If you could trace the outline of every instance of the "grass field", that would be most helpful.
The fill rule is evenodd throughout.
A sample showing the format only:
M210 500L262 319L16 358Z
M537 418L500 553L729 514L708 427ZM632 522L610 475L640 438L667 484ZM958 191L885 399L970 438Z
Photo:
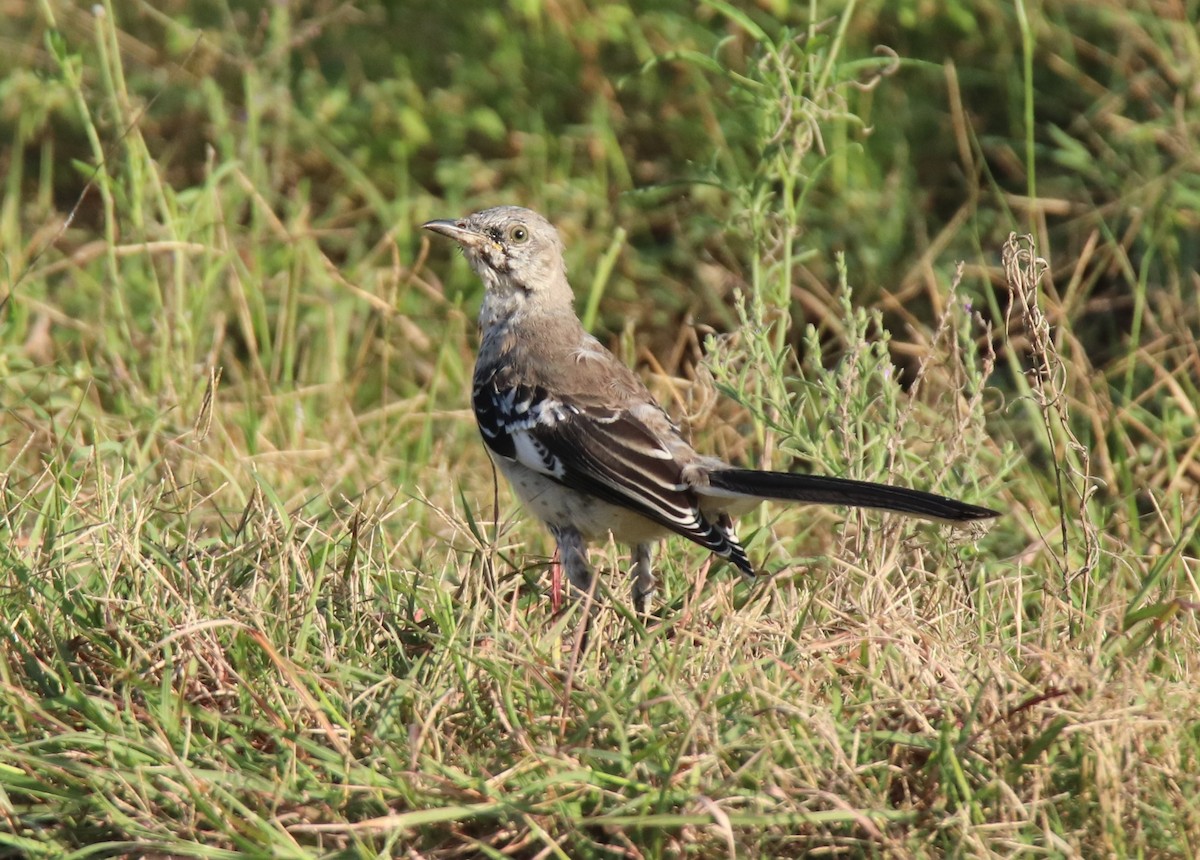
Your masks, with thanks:
M1194 0L743 2L525 0L502 3L5 2L0 27L0 305L0 857L1194 857L1200 854L1200 8ZM548 596L550 539L493 476L467 403L481 287L460 257L418 225L503 202L532 206L559 225L585 324L639 371L700 447L736 462L919 486L1006 512L988 528L960 531L873 513L773 505L741 523L751 557L772 575L754 589L680 539L659 551L661 618L647 627L625 610L627 549L595 547L604 606L583 649L578 606L555 615Z

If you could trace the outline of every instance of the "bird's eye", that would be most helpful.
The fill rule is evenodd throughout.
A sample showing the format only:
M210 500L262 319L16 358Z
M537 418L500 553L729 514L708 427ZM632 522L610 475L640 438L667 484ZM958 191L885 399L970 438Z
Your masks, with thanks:
M528 229L521 225L517 225L512 228L510 232L510 238L513 243L523 243L528 240L529 234Z

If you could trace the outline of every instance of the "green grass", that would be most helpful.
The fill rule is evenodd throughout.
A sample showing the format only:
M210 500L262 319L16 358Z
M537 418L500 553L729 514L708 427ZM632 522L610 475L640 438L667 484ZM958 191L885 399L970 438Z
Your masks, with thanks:
M985 857L1189 857L1200 851L1200 629L1200 417L1200 194L1197 9L1140 3L924 4L643 3L197 5L15 3L0 34L0 168L0 626L0 856ZM495 482L467 406L479 286L460 257L420 235L418 224L502 202L535 206L561 227L580 304L595 332L638 368L700 446L731 460L920 486L1006 511L990 529L964 532L861 512L770 505L741 524L752 557L774 575L752 590L682 540L660 550L662 619L648 629L624 610L626 551L596 546L604 604L582 649L577 606L555 616L547 594L549 539Z

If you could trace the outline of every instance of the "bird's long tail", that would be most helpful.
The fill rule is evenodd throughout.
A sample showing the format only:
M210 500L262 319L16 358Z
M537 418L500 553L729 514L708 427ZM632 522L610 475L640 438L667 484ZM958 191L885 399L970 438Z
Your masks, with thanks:
M736 469L722 469L709 473L709 492L713 495L729 495L817 504L872 508L918 516L923 518L959 522L987 519L999 516L997 511L927 492L856 480L779 472Z

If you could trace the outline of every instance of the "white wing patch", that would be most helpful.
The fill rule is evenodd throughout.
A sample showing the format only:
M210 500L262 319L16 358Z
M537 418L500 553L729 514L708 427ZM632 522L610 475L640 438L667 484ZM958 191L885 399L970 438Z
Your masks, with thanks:
M567 406L556 400L545 398L533 407L531 415L533 419L537 423L547 427L552 427L578 413L580 411L575 406Z
M510 430L514 448L515 460L522 465L536 472L561 480L566 475L566 469L562 461L531 433L526 429Z
M503 423L501 427L491 432L483 431L492 439L504 433L513 444L512 459L535 472L561 480L566 476L566 465L532 431L539 427L551 428L579 413L578 408L549 397L538 399L531 393L523 399L517 400L517 388L496 397L497 410Z

